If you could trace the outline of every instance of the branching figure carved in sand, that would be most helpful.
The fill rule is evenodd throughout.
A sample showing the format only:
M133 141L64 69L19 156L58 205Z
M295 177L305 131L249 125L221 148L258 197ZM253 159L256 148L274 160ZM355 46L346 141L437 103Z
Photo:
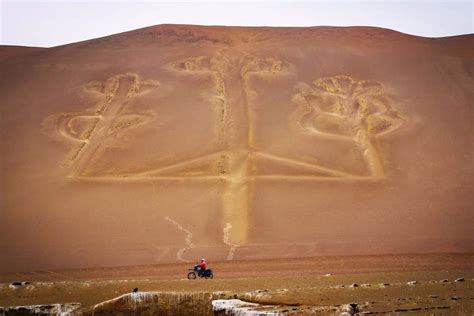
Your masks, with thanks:
M74 144L65 162L70 168L69 177L94 176L95 174L88 169L100 155L100 151L104 149L106 141L124 129L144 124L150 121L153 117L153 113L131 111L128 107L129 100L145 93L158 84L151 81L143 81L135 74L123 74L111 78L103 82L91 82L86 87L86 91L94 97L99 99L95 107L76 113L62 113L45 118L43 126L53 138L63 137Z
M379 82L371 81L356 80L348 76L340 75L316 80L312 86L304 84L299 86L300 92L296 95L295 100L299 105L296 114L296 121L300 130L321 137L337 140L354 142L360 147L367 162L370 175L374 177L384 177L384 169L380 152L377 147L376 136L388 133L400 127L404 120L399 112L393 109L384 94L383 87Z
M171 63L171 68L177 71L198 74L211 74L213 78L215 85L216 94L213 101L216 118L216 132L218 143L222 146L225 141L225 130L224 123L226 119L228 105L226 97L226 89L224 81L224 75L227 70L229 62L225 56L218 55L214 57L203 56L186 58L186 59Z
M286 62L278 58L272 57L261 58L253 56L245 56L243 64L241 68L242 91L245 97L244 102L246 108L248 124L249 124L248 137L248 143L251 148L255 150L254 139L254 127L255 121L252 108L251 109L252 98L255 98L256 94L251 87L250 78L255 75L266 76L273 76L288 73L289 69L289 64Z

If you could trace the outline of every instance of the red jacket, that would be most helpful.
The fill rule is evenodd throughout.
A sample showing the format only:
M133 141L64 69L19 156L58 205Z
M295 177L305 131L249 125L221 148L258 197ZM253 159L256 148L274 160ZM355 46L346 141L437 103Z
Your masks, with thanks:
M206 269L207 265L208 264L204 261L202 261L197 265L202 269Z

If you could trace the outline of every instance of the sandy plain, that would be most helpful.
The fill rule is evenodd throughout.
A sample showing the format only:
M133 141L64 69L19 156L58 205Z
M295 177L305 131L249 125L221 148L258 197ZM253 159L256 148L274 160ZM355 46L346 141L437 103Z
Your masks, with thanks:
M100 315L104 314L143 315L211 315L209 298L213 292L231 298L237 297L245 301L278 306L272 310L286 311L281 315L290 314L308 315L313 314L339 314L341 305L356 303L360 312L379 314L450 315L471 315L474 311L474 256L470 254L430 254L420 255L361 256L239 261L229 261L210 263L216 277L211 280L186 280L188 264L179 264L92 269L45 271L1 275L0 306L28 305L62 303L81 303L81 313ZM153 313L150 305L130 304L119 305L115 302L101 307L100 303L131 292L136 287L143 293L159 293L167 299L154 304L167 307ZM15 289L8 288L8 282L25 279L32 281L30 285ZM454 281L463 278L461 282Z

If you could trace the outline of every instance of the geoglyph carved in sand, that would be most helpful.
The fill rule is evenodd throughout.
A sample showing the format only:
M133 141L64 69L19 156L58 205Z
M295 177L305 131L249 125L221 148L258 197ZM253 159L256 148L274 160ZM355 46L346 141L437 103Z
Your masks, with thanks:
M96 175L88 168L94 160L100 157L107 144L107 140L126 129L148 123L153 119L153 113L137 112L128 107L129 100L145 93L157 86L156 82L141 80L137 74L124 74L110 78L104 82L92 82L86 86L86 90L94 96L99 99L95 106L82 112L70 113L61 113L47 117L43 123L44 129L54 138L63 137L73 144L64 164L70 168L69 177L74 178L92 176Z
M402 115L391 106L384 94L383 86L380 82L358 80L342 75L315 80L312 86L304 84L299 86L299 92L294 99L298 106L292 121L300 131L319 137L332 139L336 141L347 141L352 142L360 148L366 160L371 177L384 177L385 173L380 150L378 149L376 137L393 131L400 127L404 121Z
M211 73L215 82L215 97L211 100L215 106L216 120L216 138L223 149L208 155L178 163L164 168L169 174L170 168L178 171L187 166L202 160L214 160L218 172L213 176L223 182L224 190L221 195L224 227L223 232L223 243L230 247L227 260L232 260L237 247L246 242L247 237L249 208L252 180L253 160L257 152L253 143L254 127L254 115L249 103L253 92L249 84L249 77L255 74L267 74L274 75L287 70L289 65L281 60L272 57L262 58L247 56L239 60L232 60L220 54L211 58L203 56L178 61L171 64L172 69L192 75L200 75ZM156 177L158 170L153 170L152 174ZM229 97L227 92L231 90L234 94Z
M290 64L275 57L264 57L246 56L232 59L221 53L213 57L202 56L188 58L171 63L167 67L180 75L206 76L214 81L214 91L210 98L215 114L216 151L199 157L191 157L173 164L119 175L116 180L139 179L149 180L172 179L189 179L221 181L223 189L221 195L223 218L223 243L229 247L228 260L232 260L238 247L246 243L247 237L250 205L255 179L260 177L274 180L304 177L300 175L284 174L255 174L256 162L295 167L306 172L316 179L333 178L352 178L385 177L381 154L377 147L376 137L397 129L404 121L401 115L392 108L384 95L383 86L379 82L357 80L347 76L337 76L315 80L313 85L301 84L297 86L298 91L293 100L297 105L296 111L290 119L292 126L300 132L340 142L350 142L359 147L366 160L371 175L356 175L293 158L283 157L259 150L255 145L255 109L258 105L258 92L253 89L251 81L254 76L266 76L272 78L289 73ZM91 84L87 87L102 98L95 108L79 113L62 113L49 118L44 122L54 122L57 134L75 144L66 162L71 171L69 177L78 178L92 177L100 180L102 175L93 173L88 167L94 160L100 158L109 138L123 129L148 123L153 117L153 113L136 113L126 109L130 98L136 97L158 84L148 81L142 81L137 74L126 74L113 77L103 83ZM164 218L185 233L186 246L178 251L177 258L182 261L187 261L183 256L186 250L196 247L191 241L192 233L170 218ZM203 166L214 165L213 171L204 170L200 173L188 174L182 171L192 166ZM107 175L104 179L113 180L113 176Z
M230 63L228 58L221 54L216 55L218 56L211 57L203 56L186 58L186 59L174 62L169 65L174 71L189 73L195 75L204 74L211 74L213 78L215 86L215 95L211 101L213 103L216 117L216 133L219 144L223 144L225 137L224 123L226 118L227 110L228 106L226 96L226 87L224 81L224 76Z

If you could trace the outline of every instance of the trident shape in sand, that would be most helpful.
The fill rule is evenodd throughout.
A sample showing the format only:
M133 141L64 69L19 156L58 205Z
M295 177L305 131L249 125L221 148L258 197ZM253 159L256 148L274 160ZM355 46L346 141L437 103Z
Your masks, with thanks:
M381 83L370 81L359 81L347 76L337 76L315 80L312 85L304 84L297 85L298 92L293 99L296 109L290 120L290 124L296 131L337 141L350 141L360 147L367 162L369 175L357 175L289 157L282 157L258 150L255 145L255 107L257 92L252 89L251 81L254 76L276 78L289 72L290 64L273 56L261 58L249 55L231 60L222 53L212 57L204 56L189 58L171 63L167 67L178 74L211 77L215 84L215 94L211 101L213 105L216 124L215 133L218 148L215 152L192 158L169 165L146 170L111 176L95 174L89 168L107 145L107 141L121 130L150 122L153 117L152 113L131 111L127 106L129 100L142 94L157 86L156 82L142 80L135 74L127 74L114 77L103 83L96 83L87 87L102 99L96 107L84 113L60 114L52 117L58 134L76 143L66 162L71 168L70 178L115 179L197 179L222 181L224 189L221 195L222 202L224 234L223 242L231 248L228 258L232 259L236 247L247 243L250 202L255 178L264 178L277 180L303 177L296 175L254 174L256 162L266 163L270 162L308 172L312 178L384 178L383 163L376 144L376 136L393 131L403 123L403 117L388 105ZM190 174L183 171L191 168L204 170L197 174ZM214 166L210 172L205 164Z
M139 175L157 177L161 175L170 175L173 171L179 173L180 169L205 161L215 161L214 177L223 181L224 190L221 196L223 213L224 229L224 243L230 246L231 250L228 258L232 258L235 248L245 243L247 239L248 228L249 202L253 184L253 161L257 153L254 143L254 115L250 104L253 94L249 84L250 77L255 74L274 75L286 72L289 64L274 58L258 58L250 56L231 61L226 56L220 54L210 57L203 56L194 58L188 58L167 65L173 70L181 73L198 76L207 76L211 74L214 81L216 94L213 101L216 119L216 126L215 133L219 150L212 154L185 161L168 167L150 170Z

